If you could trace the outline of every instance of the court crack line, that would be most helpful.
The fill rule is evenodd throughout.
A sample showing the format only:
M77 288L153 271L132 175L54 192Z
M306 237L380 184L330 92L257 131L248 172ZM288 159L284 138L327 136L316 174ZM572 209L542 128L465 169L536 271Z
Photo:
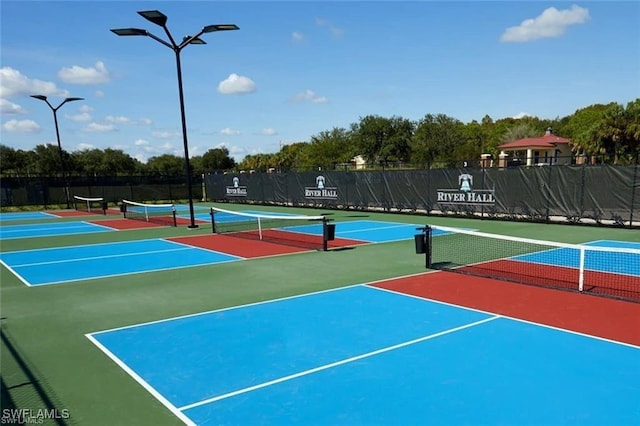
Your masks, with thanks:
M290 375L235 391L209 398L201 401L186 405L178 408L179 411L184 411L214 402L249 392L311 374L349 363L411 345L439 337L483 324L503 317L499 315L495 315L478 321L453 328L394 345L345 359Z

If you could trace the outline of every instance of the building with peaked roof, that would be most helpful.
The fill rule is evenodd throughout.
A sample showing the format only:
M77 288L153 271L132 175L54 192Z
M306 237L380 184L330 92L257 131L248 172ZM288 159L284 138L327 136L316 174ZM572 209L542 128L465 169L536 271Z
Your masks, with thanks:
M552 165L571 164L571 140L557 136L552 133L552 129L548 128L544 135L540 137L535 137L525 138L509 142L498 146L501 151L499 161L499 167L505 167L510 164L526 164L527 166L538 165Z

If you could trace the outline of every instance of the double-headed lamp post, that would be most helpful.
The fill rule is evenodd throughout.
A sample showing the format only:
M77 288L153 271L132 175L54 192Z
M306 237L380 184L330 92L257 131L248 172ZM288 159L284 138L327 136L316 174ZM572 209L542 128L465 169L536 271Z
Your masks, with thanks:
M41 95L31 95L31 97L44 101L50 108L53 112L55 128L60 159L62 175L63 175L65 196L67 209L71 208L70 207L70 199L69 188L62 149L61 144L58 124L57 115L57 110L61 108L65 103L75 101L79 101L85 98L71 97L65 98L63 102L56 107L53 107L49 101L48 102L47 96Z
M170 41L168 42L150 33L144 29L135 28L111 29L112 32L120 36L146 36L173 50L175 54L177 71L179 96L181 116L187 185L190 216L190 223L189 228L196 228L199 226L195 222L192 191L191 174L189 162L188 143L185 112L180 55L183 48L190 44L207 44L199 37L205 33L209 33L218 31L239 30L238 26L234 24L224 24L210 25L203 27L197 34L190 36L185 36L180 44L176 43L173 37L166 26L167 16L156 10L149 11L140 11L137 13L154 24L162 27Z

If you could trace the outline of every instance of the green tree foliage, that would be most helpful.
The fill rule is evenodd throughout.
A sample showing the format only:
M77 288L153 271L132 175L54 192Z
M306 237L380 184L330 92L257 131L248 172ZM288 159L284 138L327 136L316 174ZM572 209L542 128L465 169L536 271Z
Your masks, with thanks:
M225 147L211 149L205 153L202 157L202 166L205 172L208 173L218 170L228 170L234 168L236 164L234 159L229 156L229 150Z
M595 104L578 110L568 119L564 129L566 133L562 135L572 140L574 153L583 153L587 155L597 155L606 153L606 148L601 140L597 138L599 123L603 120L605 112L608 108L616 105L614 104L605 105L599 104Z
M311 142L306 150L307 156L306 166L322 167L324 169L334 169L337 164L345 163L349 163L356 154L357 149L354 143L350 132L343 128L334 128L330 131L325 131L311 138Z
M72 155L74 167L73 171L78 174L88 176L105 176L128 175L133 175L141 172L143 168L142 164L137 160L120 150L108 148L104 150L93 149L77 152Z
M434 115L428 114L420 121L414 134L412 142L413 162L419 164L426 164L432 167L456 167L462 161L457 156L460 151L463 150L464 142L463 123L456 119L443 114Z
M529 124L527 123L519 123L509 128L505 133L501 139L501 143L505 143L525 138L534 137L539 137L540 135L539 131Z
M479 122L475 121L465 124L455 118L442 114L427 114L417 123L399 116L389 118L373 115L362 117L346 129L338 127L318 133L307 142L303 141L285 145L276 153L260 153L247 155L238 165L229 155L229 151L224 147L210 149L202 156L191 157L190 162L192 176L217 170L231 169L262 172L272 169L281 172L321 168L332 169L336 164L349 163L354 156L361 155L370 163L411 161L421 166L438 167L457 167L466 162L476 166L481 154L487 153L496 158L500 151L499 146L503 143L525 137L541 136L549 126L556 135L571 139L574 153L592 157L592 162L607 161L624 164L637 159L640 154L640 97L624 106L616 103L590 105L566 117L551 119L532 117L493 119L487 114ZM66 171L73 175L117 175L154 174L166 176L183 176L185 172L184 158L168 154L152 158L145 165L118 149L93 149L72 153L62 152ZM54 145L40 145L27 152L0 145L0 171L4 174L41 174L60 177L62 171L58 147Z
M24 173L29 174L29 167L34 155L32 151L17 150L0 144L0 173L5 174L17 174Z
M628 103L626 108L619 104L610 104L608 108L604 111L603 118L596 128L594 139L599 139L609 158L613 158L615 163L621 163L625 164L630 162L636 160L640 150L640 98Z
M281 147L280 151L275 155L276 167L279 172L286 172L294 170L296 168L304 168L314 166L310 164L309 153L310 143L302 142L297 142L292 144L288 144Z
M165 154L160 156L150 158L147 163L147 172L161 176L178 176L185 175L185 163L184 158L169 154Z
M415 124L409 120L396 116L388 118L372 115L361 118L359 123L352 124L351 129L352 135L359 154L363 156L369 163L386 162L404 162L409 161L411 154L411 142L413 133L415 128Z
M31 165L36 173L52 176L62 176L63 165L61 163L61 157L60 152L57 146L49 144L44 145L37 145L34 150L34 155L31 160ZM64 168L67 172L72 166L70 156L66 151L62 150L62 161L64 161Z
M263 154L247 155L238 166L239 169L247 171L263 172L267 172L271 168L275 169L277 165L277 155L273 153L268 154Z

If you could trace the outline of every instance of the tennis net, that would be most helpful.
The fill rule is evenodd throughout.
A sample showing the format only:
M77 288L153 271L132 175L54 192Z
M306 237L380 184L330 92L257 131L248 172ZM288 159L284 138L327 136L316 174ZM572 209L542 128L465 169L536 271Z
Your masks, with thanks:
M213 207L211 211L212 227L214 233L230 235L236 237L248 239L259 240L303 248L327 251L328 241L333 239L335 230L335 224L329 224L325 216L288 215L282 214L261 214L231 211Z
M171 226L177 226L175 206L172 204L147 204L126 200L122 200L121 210L124 214L124 217L128 219L140 220L148 222Z
M590 293L640 302L640 243L613 241L599 241L582 244L570 244L493 234L464 229L430 226L431 269L439 269L523 283Z
M77 211L92 212L101 212L102 214L106 214L106 208L107 206L102 197L86 197L74 195L73 197L74 201L74 206Z

